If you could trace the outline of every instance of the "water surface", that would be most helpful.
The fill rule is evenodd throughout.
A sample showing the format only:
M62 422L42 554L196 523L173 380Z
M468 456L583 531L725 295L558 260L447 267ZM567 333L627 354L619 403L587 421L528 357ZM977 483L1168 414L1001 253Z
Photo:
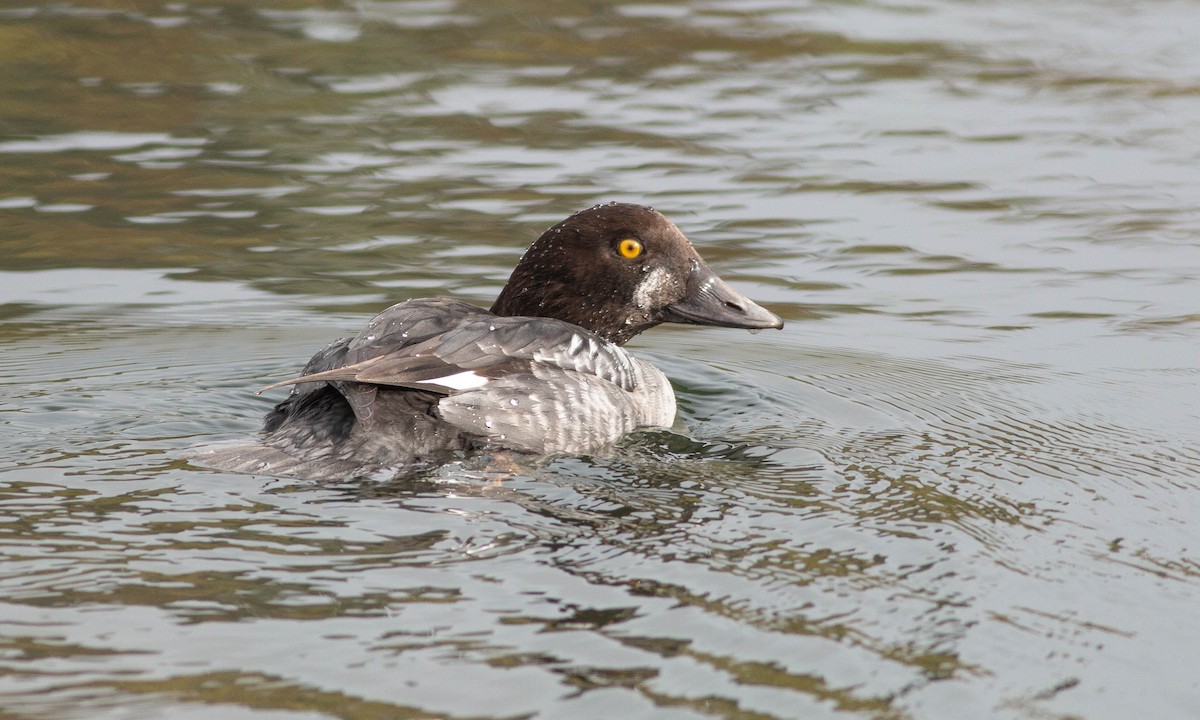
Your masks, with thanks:
M0 717L31 718L1037 718L1192 718L1200 704L1200 530L1200 370L1200 230L1198 6L1193 3L614 3L296 2L67 4L0 7L0 324ZM651 203L677 221L721 276L788 320L783 333L660 327L632 343L676 383L682 427L639 434L596 456L532 460L507 473L470 459L414 478L318 484L215 473L181 459L187 447L251 434L274 399L251 394L394 301L438 293L489 304L528 241L570 212L607 199Z

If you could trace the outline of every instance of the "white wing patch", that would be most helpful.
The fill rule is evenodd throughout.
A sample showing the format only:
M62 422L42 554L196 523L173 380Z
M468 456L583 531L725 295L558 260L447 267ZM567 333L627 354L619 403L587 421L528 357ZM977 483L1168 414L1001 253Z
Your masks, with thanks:
M442 386L451 390L460 391L474 389L482 387L488 383L490 379L484 376L478 374L473 371L465 371L459 373L437 378L433 378L423 381L424 383Z

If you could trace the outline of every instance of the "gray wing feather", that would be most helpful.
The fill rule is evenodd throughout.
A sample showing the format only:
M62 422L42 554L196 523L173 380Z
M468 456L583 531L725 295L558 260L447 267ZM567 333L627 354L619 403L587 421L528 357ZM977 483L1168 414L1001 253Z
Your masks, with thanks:
M496 379L510 374L528 372L533 365L541 364L592 376L628 391L635 390L637 380L631 356L621 348L573 325L552 319L516 317L489 317L482 319L465 319L452 329L422 341L401 346L393 345L388 352L380 352L380 338L371 338L375 354L359 361L289 379L263 388L260 392L282 386L313 382L349 382L426 389L453 395L459 389L430 381L469 371L478 371L481 377ZM352 340L346 359L363 353L356 351Z
M442 298L419 298L393 305L377 314L357 336L337 340L313 356L298 377L263 387L258 393L286 385L294 385L293 396L318 390L321 382L328 382L346 398L358 420L370 424L373 420L377 385L358 380L356 367L362 363L396 354L404 355L407 347L418 345L432 337L446 333L447 325L454 326L473 316L491 314L466 302Z
M403 351L407 348L444 334L471 318L491 315L482 309L466 302L444 298L418 298L394 305L377 314L358 335L348 341L344 365L350 365L375 357Z

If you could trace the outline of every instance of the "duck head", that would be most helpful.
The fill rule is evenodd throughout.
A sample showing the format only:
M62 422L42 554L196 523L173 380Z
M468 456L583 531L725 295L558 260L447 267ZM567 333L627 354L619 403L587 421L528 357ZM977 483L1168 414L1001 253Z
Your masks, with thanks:
M526 251L491 309L496 315L553 317L582 327L620 345L648 328L667 322L751 329L782 328L784 321L724 283L704 262L685 235L668 219L652 208L635 204L609 203L582 210L547 230Z

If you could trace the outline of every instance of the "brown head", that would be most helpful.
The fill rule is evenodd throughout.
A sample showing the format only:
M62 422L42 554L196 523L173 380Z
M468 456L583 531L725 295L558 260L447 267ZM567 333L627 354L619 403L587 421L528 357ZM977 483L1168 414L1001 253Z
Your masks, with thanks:
M522 257L491 309L496 315L553 317L585 328L621 345L641 332L663 322L671 322L752 329L782 328L782 320L728 286L713 273L680 230L660 213L644 205L609 203L582 210L547 230Z

